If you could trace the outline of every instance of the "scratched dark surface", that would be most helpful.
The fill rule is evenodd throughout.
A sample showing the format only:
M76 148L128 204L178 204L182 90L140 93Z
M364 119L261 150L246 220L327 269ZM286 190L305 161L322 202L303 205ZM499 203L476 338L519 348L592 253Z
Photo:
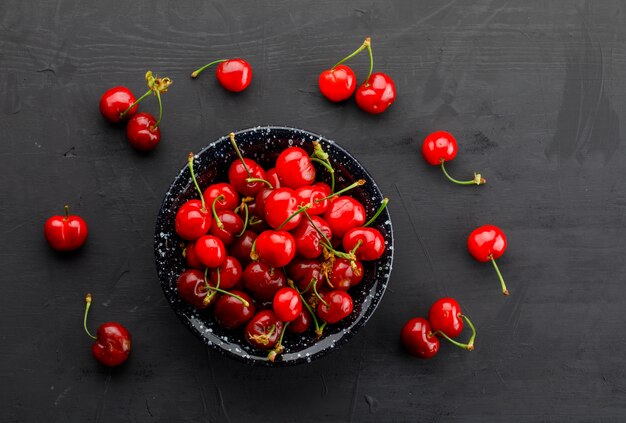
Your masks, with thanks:
M623 138L626 95L626 13L624 1L331 1L301 2L155 1L151 2L3 1L0 10L0 199L1 267L0 420L4 422L165 421L377 422L382 421L459 422L560 422L623 421L626 417L625 246L626 169ZM294 126L321 133L346 147L369 169L390 202L396 237L395 264L389 288L372 320L348 345L310 365L279 369L251 368L207 350L178 320L163 297L156 275L151 244L155 218L165 191L190 150L197 150L230 131L265 124ZM360 112L352 101L336 106L321 99L316 83L319 72L359 45L365 35L372 35L377 70L388 72L397 82L398 100L384 115L372 117ZM96 104L106 88L121 84L141 93L147 68L175 80L166 96L161 146L151 155L132 152L123 131L104 122ZM470 354L445 344L435 359L424 362L406 355L399 344L399 329L408 318L426 314L431 303L442 295L455 296L478 326L477 349ZM82 332L83 295L90 290L96 298L90 324L118 319L133 333L133 353L125 366L111 371L98 366L89 352L90 341ZM434 129L449 129L460 139L460 154L448 169L461 177L479 169L490 182L480 188L454 187L420 158L421 139ZM70 258L54 255L43 240L42 223L67 202L91 224L87 246ZM466 236L476 225L494 223L504 228L511 245L499 263L513 295L502 298L492 267L472 261L465 248ZM209 74L194 82L187 76L192 69L214 58L244 56L254 67L253 85L241 95L226 94ZM365 55L353 63L362 78L367 66Z

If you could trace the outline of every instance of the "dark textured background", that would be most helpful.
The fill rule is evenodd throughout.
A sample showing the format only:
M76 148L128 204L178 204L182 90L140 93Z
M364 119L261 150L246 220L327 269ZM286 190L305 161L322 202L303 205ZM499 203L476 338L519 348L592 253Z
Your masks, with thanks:
M3 1L0 10L0 197L1 268L0 417L1 421L212 421L219 422L420 421L461 422L562 421L623 421L626 411L624 304L626 173L622 138L626 96L626 9L623 1L330 1L300 2L156 1L149 3L118 1ZM156 277L152 248L153 227L162 196L190 152L231 131L262 124L284 124L322 133L347 148L368 168L390 200L397 247L390 288L368 326L343 348L311 365L280 369L251 368L208 351L179 321L166 303ZM377 70L388 72L396 82L399 100L382 116L365 115L352 103L331 105L320 96L316 83L319 72L359 45L366 34L372 36ZM121 83L140 93L147 68L175 80L166 96L161 146L151 155L132 152L121 129L109 125L98 113L98 98L107 88ZM477 349L469 354L445 344L436 359L423 361L406 356L398 342L399 330L408 318L426 313L430 304L443 294L455 296L478 325ZM95 297L91 324L118 319L133 331L133 352L127 365L111 371L98 366L89 352L90 341L82 332L83 295L90 290ZM459 178L479 169L490 182L485 187L455 187L420 158L421 139L435 129L449 129L460 139L460 154L448 168ZM67 202L91 224L87 247L72 257L59 257L48 248L42 234L43 222ZM499 263L513 295L503 299L492 267L472 261L465 248L466 236L476 225L494 222L505 230L511 246ZM188 72L211 59L244 56L255 67L253 84L241 95L228 94L208 74L193 82ZM367 66L364 55L352 63L362 79Z

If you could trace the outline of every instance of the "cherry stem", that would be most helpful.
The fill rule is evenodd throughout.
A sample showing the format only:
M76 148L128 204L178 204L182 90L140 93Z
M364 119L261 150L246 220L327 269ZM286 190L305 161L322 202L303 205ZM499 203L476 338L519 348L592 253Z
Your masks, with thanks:
M70 209L69 205L65 205L64 208L65 212L65 216L64 221L68 221L69 219L70 213Z
M356 244L355 246L350 252L351 255L354 255L357 249L362 245L363 241L360 239L359 239Z
M264 179L260 178L249 177L251 178L246 178L246 182L250 183L257 182L261 182L268 186L268 188L273 189L274 189L273 185L268 181Z
M469 325L472 330L472 334L467 344L461 343L454 340L449 337L443 332L438 330L439 331L434 332L435 335L439 335L443 337L451 343L459 347L468 351L474 351L474 342L476 335L476 330L473 324L470 319L466 316L461 314L460 316L464 318Z
M334 255L338 257L353 261L356 259L354 254L349 254L338 251L333 248L331 241L327 237L315 223L312 219L309 214L305 211L304 213L307 218L311 224L318 233L324 240L320 240L325 248L331 252Z
M381 204L376 212L363 226L363 227L367 227L371 225L378 217L383 211L387 206L389 200L388 198L384 198L381 203Z
M238 295L228 291L222 289L217 287L213 287L208 284L207 275L209 269L207 268L206 267L204 275L204 279L206 286L207 289L213 291L217 292L234 297L235 298L242 302L242 303L245 307L249 307L250 305L248 301ZM218 276L218 282L220 273L219 267L217 268L216 268Z
M247 166L235 140L235 136L233 132L232 131L229 135L229 136L231 143L236 151L237 154L244 167L245 171L250 179L251 176L250 172Z
M441 167L446 177L452 182L461 185L477 185L486 184L486 179L482 178L481 174L475 173L474 175L474 179L472 180L464 181L460 181L451 177L446 170L444 165L445 161L444 159L441 159Z
M319 199L315 200L315 203L317 203L330 199L357 187L364 185L367 182L363 179L360 179L348 186L326 197Z
M87 327L87 318L90 307L91 307L92 297L90 293L88 293L85 298L86 304L84 315L84 319L83 323L84 329L88 336L94 339L97 339L97 337L92 335L89 331Z
M341 64L345 62L359 54L362 51L367 48L369 48L371 41L370 37L367 37L359 48L349 55L340 61L331 68L331 70L335 68Z
M191 75L192 78L196 78L201 72L207 68L216 64L219 63L227 61L229 59L220 59L209 63L194 71Z
M206 209L206 205L202 190L201 190L196 178L194 171L194 167L193 164L194 160L194 156L193 152L190 152L188 156L188 166L190 170L191 176L195 186L200 196L202 204L202 210L205 211Z
M503 277L495 260L491 254L489 257L495 269L501 284L502 290L503 295L509 296L508 295L510 294L505 284L504 278Z
M303 304L306 308L311 316L313 320L316 330L315 332L319 339L320 338L323 331L324 326L320 327L319 322L316 317L316 316L311 307L305 299L300 291L294 285L294 289L299 293L301 300ZM307 289L308 291L308 286Z
M293 218L297 215L306 211L307 209L311 207L310 203L301 207L293 213L282 223L276 228L276 231L278 231L282 228Z
M319 163L326 168L326 170L330 173L331 179L331 194L335 189L335 181L334 170L329 160L328 154L323 150L318 140L313 142L314 150L312 155L311 160Z
M203 303L208 306L213 298L217 295L217 291L213 291L204 298ZM221 275L219 267L217 269L216 267L217 277L216 288L219 288L221 283ZM207 280L206 273L208 269L205 269L205 279L204 277L205 285L205 286L208 292L210 288L211 288Z
M244 224L242 230L239 232L241 233L236 234L236 237L241 237L245 232L247 228L248 223L249 213L247 203L243 202L245 203L242 203L244 210L245 217L244 220Z
M162 119L163 111L161 96L160 92L158 90L156 91L155 92L155 96L156 95L159 107L159 117L157 121L153 127L153 129L155 129L159 126Z
M263 221L259 219L254 216L250 217L249 226L254 226L263 222Z
M281 334L278 341L272 350L269 352L267 357L269 361L274 362L277 355L282 353L284 350L282 343L286 329L290 322L286 322L283 326Z
M215 207L218 200L224 200L225 196L221 193L219 196L215 198L212 204L212 210L213 218L215 219L217 226L219 229L223 229L223 224L219 218L216 211Z
M129 106L125 111L120 114L120 118L122 118L134 107L138 104L145 98L153 92L153 91L154 90L150 89L138 99Z
M368 84L373 70L374 61L373 60L373 55L371 45L371 43L368 43L367 47L370 63L370 65L368 75L364 83L367 84Z

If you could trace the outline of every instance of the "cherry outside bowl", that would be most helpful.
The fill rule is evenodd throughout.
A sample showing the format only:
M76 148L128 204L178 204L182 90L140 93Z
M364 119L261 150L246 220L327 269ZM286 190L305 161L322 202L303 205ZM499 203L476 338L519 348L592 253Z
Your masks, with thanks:
M235 330L227 330L219 327L213 319L211 311L197 310L180 299L176 287L177 278L185 269L185 262L182 255L184 244L175 234L174 223L176 212L184 202L197 196L188 167L184 166L174 180L166 194L157 218L154 247L158 274L162 288L172 308L185 325L208 346L225 355L254 365L277 366L310 362L334 350L345 343L364 326L377 307L387 286L392 266L393 250L393 233L389 213L385 209L372 226L380 231L385 239L386 249L382 257L375 262L363 262L365 273L363 280L359 285L350 289L354 304L354 309L351 315L336 324L327 326L321 339L317 340L311 331L301 335L286 333L283 342L285 350L272 364L267 358L268 351L255 349L245 341L242 328ZM383 199L381 192L372 178L360 163L350 154L332 141L311 132L293 128L268 126L244 130L236 133L236 140L245 157L253 158L266 169L272 167L280 152L289 146L300 146L310 153L313 151L312 141L319 140L335 169L336 191L359 179L366 179L366 184L349 192L365 206L368 218L373 215ZM227 172L231 163L237 157L227 135L207 146L198 153L194 168L201 188L205 189L211 183L228 180ZM323 168L316 165L318 172L318 180L329 182L328 174ZM181 166L185 161L186 156L181 154Z

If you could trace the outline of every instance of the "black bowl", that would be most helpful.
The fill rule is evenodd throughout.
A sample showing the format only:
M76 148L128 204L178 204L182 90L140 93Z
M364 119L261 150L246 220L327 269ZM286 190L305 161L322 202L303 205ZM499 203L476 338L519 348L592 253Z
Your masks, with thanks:
M286 334L283 343L285 350L272 364L267 358L267 352L253 348L245 341L242 330L225 330L216 324L210 312L197 310L180 299L176 287L177 278L186 269L182 254L183 244L174 231L174 223L176 212L185 201L198 197L186 165L176 177L165 196L157 219L154 245L157 270L163 290L172 308L185 325L207 345L225 355L252 364L276 366L309 362L326 354L347 342L367 321L375 310L386 288L392 267L393 249L393 237L391 221L387 210L383 211L372 226L380 231L385 239L386 249L382 257L375 262L364 262L365 275L362 282L350 290L355 308L350 316L336 324L327 326L321 339L316 340L312 332L302 335ZM372 216L384 198L372 177L354 157L332 141L307 131L284 127L257 127L235 133L237 142L244 155L255 160L266 169L272 167L280 152L288 146L299 146L312 153L312 141L319 140L335 168L336 190L340 189L359 179L365 179L367 183L349 193L364 205L368 216ZM198 154L194 167L200 185L203 189L214 182L228 180L227 171L236 154L231 145L228 135L209 145ZM318 180L328 181L328 173L322 168L318 168Z

